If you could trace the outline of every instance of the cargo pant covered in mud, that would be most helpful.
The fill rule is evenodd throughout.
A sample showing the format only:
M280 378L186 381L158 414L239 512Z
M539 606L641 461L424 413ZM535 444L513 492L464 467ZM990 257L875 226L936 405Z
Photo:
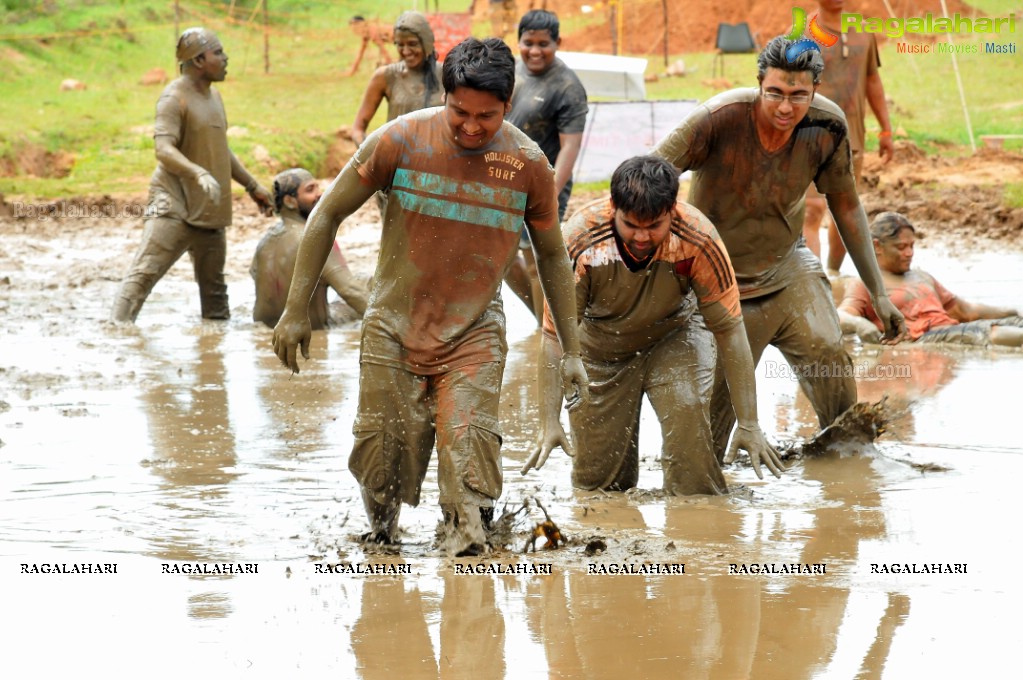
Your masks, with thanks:
M157 103L154 136L167 138L191 164L213 176L220 188L219 201L211 201L200 185L197 178L175 174L161 162L152 176L142 241L132 264L121 285L113 307L112 318L117 321L134 321L153 287L186 251L191 257L200 295L202 318L227 319L230 315L224 272L226 253L226 228L232 221L231 185L232 175L232 156L227 143L227 119L219 92L212 87L208 97L197 92L186 78L179 78L168 85Z
M756 108L760 102L757 88L741 88L722 93L699 106L656 146L652 153L669 161L681 170L693 170L688 200L708 217L719 232L733 264L742 302L742 313L754 362L758 362L767 344L776 346L800 377L800 384L816 411L821 427L828 425L857 400L850 358L841 344L842 334L829 286L819 261L801 242L805 192L812 181L824 195L841 195L857 205L848 131L843 112L832 102L817 94L782 148L768 152L760 141L756 127ZM735 417L720 365L711 404L717 455L723 457Z
M443 109L427 109L398 118L369 136L324 198L389 189L379 260L362 332L360 396L349 467L360 484L373 533L394 537L401 502L417 506L434 444L437 450L440 503L447 520L456 527L464 544L485 544L480 509L492 507L502 490L498 413L500 390L507 347L500 287L506 270L516 251L522 220L536 237L561 249L552 171L538 147L507 121L486 148L473 152L452 145ZM359 206L344 204L342 215ZM409 147L432 151L408 154Z
M646 263L633 260L613 227L615 208L606 198L584 205L564 226L565 239L574 268L583 360L590 380L590 401L568 411L575 443L572 478L575 487L587 489L625 490L637 486L639 469L638 435L641 400L645 394L659 419L663 436L662 461L665 490L675 495L727 493L727 485L714 451L709 408L716 358L714 331L721 332L740 324L739 297L731 265L713 226L699 211L680 201L672 211L670 233ZM545 322L545 342L555 342L549 317Z

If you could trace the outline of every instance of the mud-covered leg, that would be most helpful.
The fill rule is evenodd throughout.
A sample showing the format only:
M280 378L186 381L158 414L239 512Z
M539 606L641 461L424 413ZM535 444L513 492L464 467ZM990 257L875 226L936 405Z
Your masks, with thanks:
M130 268L121 283L111 311L111 320L117 322L134 322L138 315L145 301L155 285L186 250L189 244L190 228L180 221L166 218L152 218L145 221L141 243Z
M501 439L498 423L498 412L504 363L496 361L459 368L436 378L433 383L433 391L436 402L436 423L440 501L444 519L443 540L445 550L456 555L480 555L488 549L484 521L485 509L491 510L495 500L501 496L503 482L500 453Z
M823 428L829 425L856 402L857 392L851 359L842 344L842 333L827 280L815 275L794 283L780 293L779 307L786 311L786 321L774 343L782 353L799 379L799 383L818 416L819 424Z
M202 319L226 320L230 318L230 310L224 272L226 257L226 235L224 229L210 230L197 228L189 252L192 259L195 279L199 288Z
M575 442L576 454L573 460L572 483L576 488L587 489L624 490L635 487L638 481L638 427L642 393L644 354L626 362L585 362L590 385L590 400L569 412L569 417Z
M363 362L360 374L359 406L353 429L355 440L348 467L360 485L362 498L370 528L366 538L377 542L390 543L395 540L401 503L417 505L434 444L431 401L428 389L429 379L402 370Z
M723 494L727 492L727 484L714 452L709 407L716 363L716 353L712 334L700 324L665 338L652 355L647 373L646 392L660 423L663 437L662 461L665 491L677 495L706 494Z

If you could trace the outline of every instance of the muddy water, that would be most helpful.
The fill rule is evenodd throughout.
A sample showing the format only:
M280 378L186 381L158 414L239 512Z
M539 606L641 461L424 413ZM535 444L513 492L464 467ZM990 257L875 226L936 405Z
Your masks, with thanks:
M525 308L508 299L510 353L503 404L505 500L539 497L571 542L566 549L522 556L523 533L511 549L484 562L446 559L435 549L436 476L428 476L424 504L403 511L404 545L398 554L364 554L352 537L366 529L357 492L345 465L357 389L357 327L315 334L311 358L297 377L286 373L269 351L270 331L247 321L253 295L246 271L259 230L238 230L231 245L229 266L234 319L224 324L202 323L188 265L183 261L158 285L134 329L114 328L102 322L138 233L127 228L91 225L24 234L8 227L0 260L0 334L0 586L6 622L0 675L17 678L101 669L114 678L189 673L203 677L331 672L332 677L557 678L816 678L997 677L1014 664L1023 634L1016 621L1023 591L1014 573L1021 503L1015 488L1023 469L1018 386L1023 384L1023 353L927 349L922 347L854 348L861 398L889 397L901 414L877 446L795 463L782 481L758 481L747 466L727 470L734 498L665 498L659 495L658 425L644 410L640 493L581 493L569 486L570 460L557 451L541 475L519 476L535 427L533 380L537 337ZM917 262L969 299L1023 303L1023 255L1007 252L954 258L932 247ZM769 352L759 368L760 422L781 441L812 435L816 421L792 381L771 367L781 356ZM117 574L22 574L22 565L116 564ZM255 565L257 572L215 577L162 572L194 563ZM730 564L824 565L817 574L729 574ZM317 566L374 563L410 572L401 576L317 573ZM549 575L461 574L468 566L518 563L551 569ZM965 574L874 573L871 565L964 565ZM591 574L643 562L684 565L684 574ZM583 546L599 537L608 549L588 558ZM354 251L372 235L348 233ZM948 471L921 472L928 462Z

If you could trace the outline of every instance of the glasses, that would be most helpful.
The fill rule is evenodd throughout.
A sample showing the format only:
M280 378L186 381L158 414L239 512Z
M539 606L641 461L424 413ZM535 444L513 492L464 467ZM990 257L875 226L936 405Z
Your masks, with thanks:
M813 94L804 94L784 95L780 93L762 90L761 93L763 98L772 102L779 103L787 100L793 105L803 105L808 104L811 100Z

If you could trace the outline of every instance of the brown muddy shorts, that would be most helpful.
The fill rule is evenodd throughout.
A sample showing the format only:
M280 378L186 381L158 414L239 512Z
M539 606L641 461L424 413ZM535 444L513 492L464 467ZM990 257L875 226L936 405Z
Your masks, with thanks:
M387 504L395 500L417 506L435 444L438 453L437 474L441 503L491 507L502 491L501 444L498 416L503 362L490 362L458 368L439 375L419 375L400 368L365 363L361 365L359 406L353 429L355 443L349 459L349 469L363 488L372 494L377 503Z

